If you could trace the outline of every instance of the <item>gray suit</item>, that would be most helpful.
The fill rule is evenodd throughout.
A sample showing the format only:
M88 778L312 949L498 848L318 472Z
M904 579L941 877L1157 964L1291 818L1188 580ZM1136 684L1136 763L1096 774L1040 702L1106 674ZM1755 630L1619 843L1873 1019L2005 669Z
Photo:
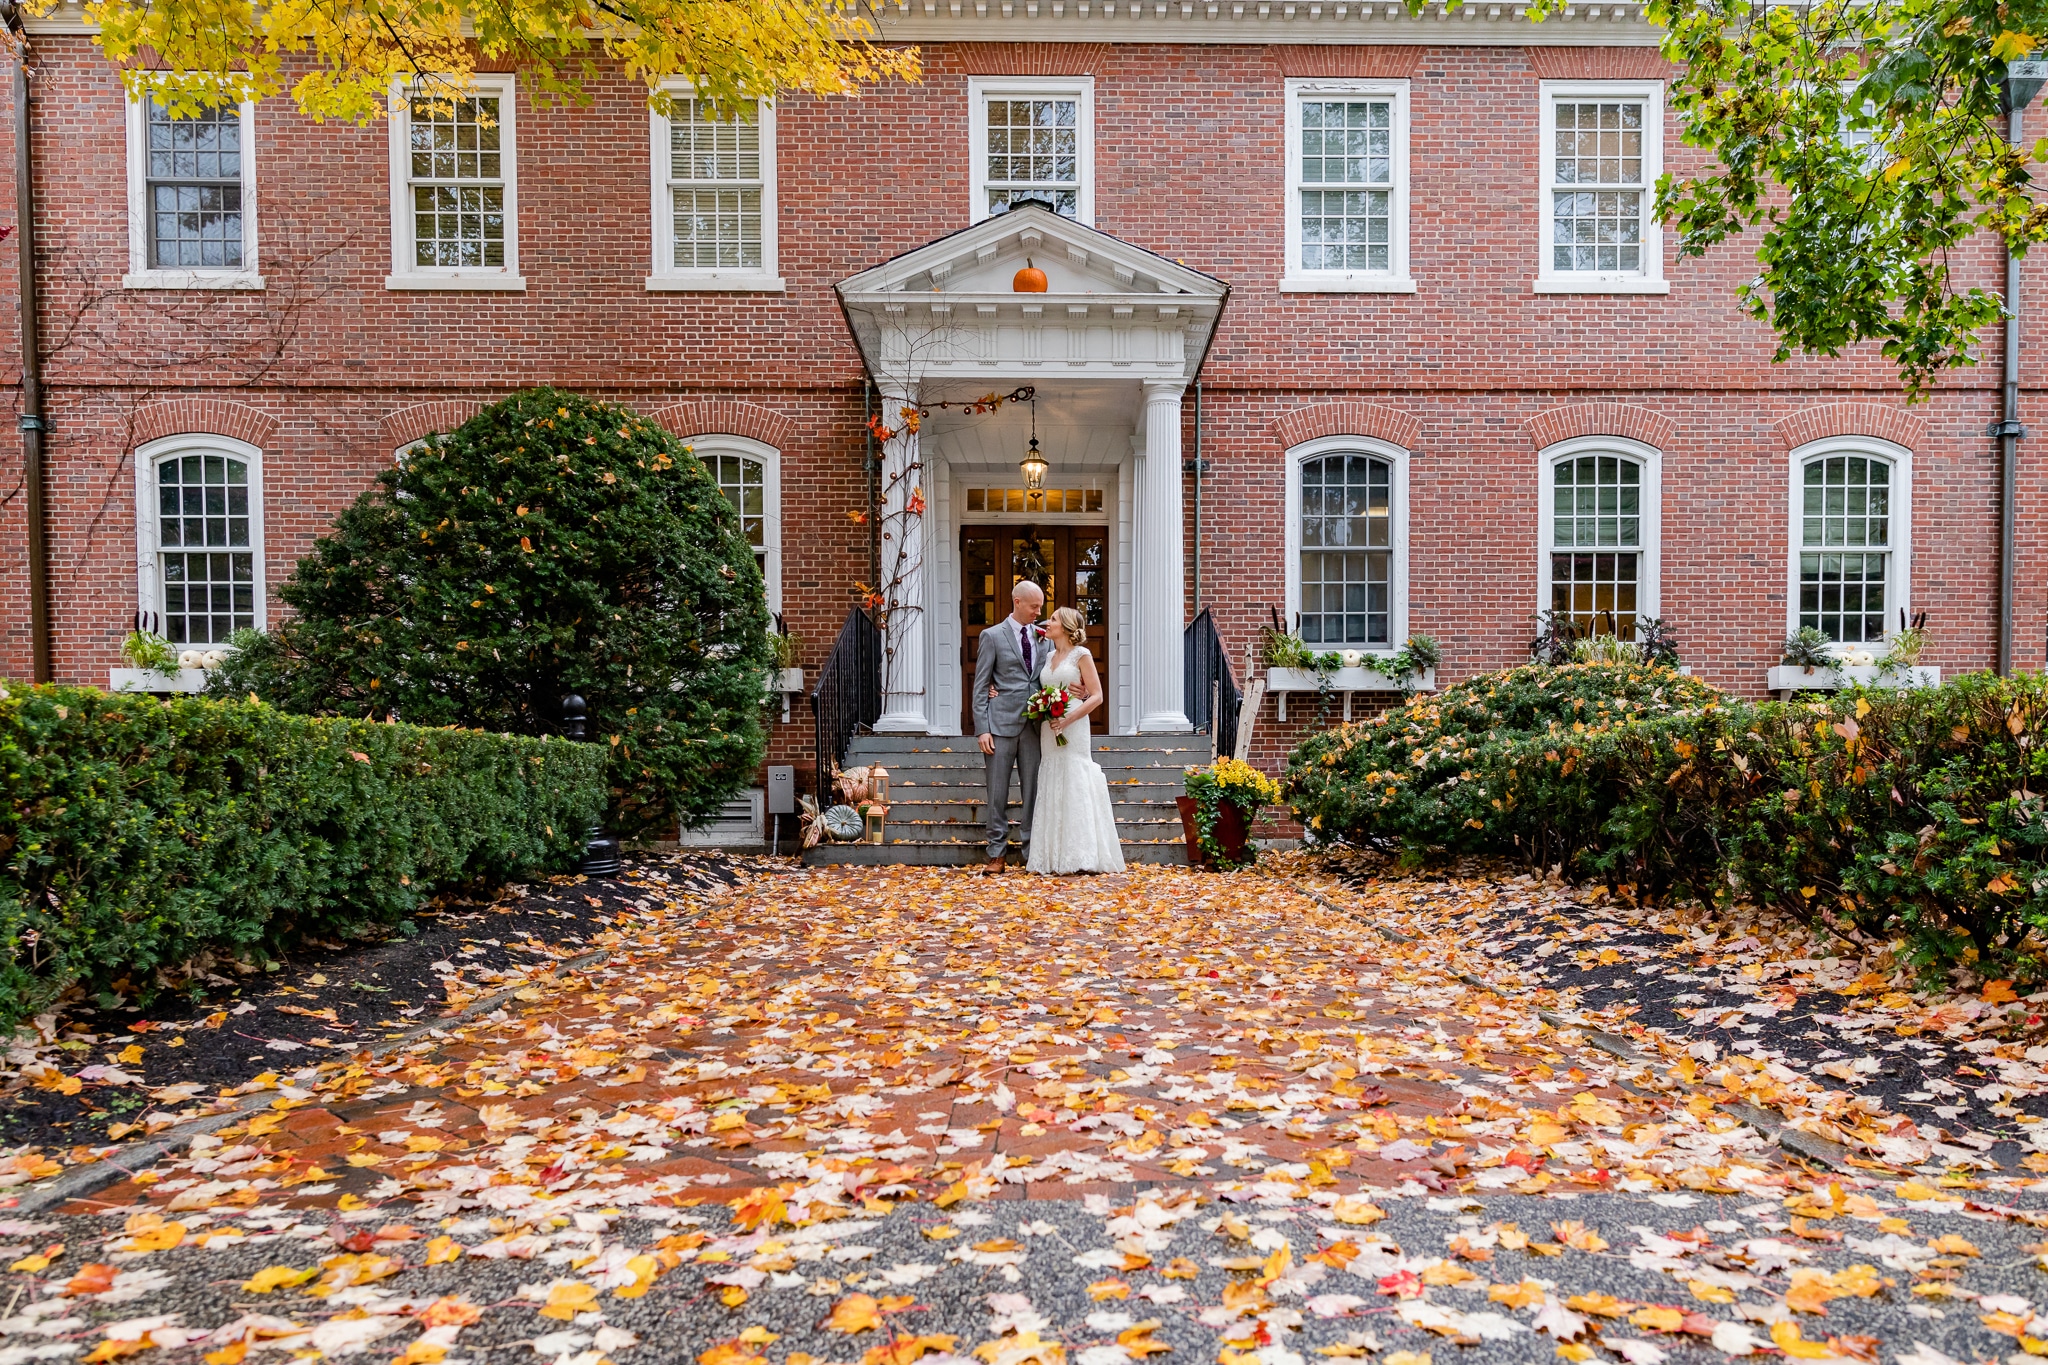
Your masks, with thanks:
M995 752L986 758L988 858L1003 858L1011 831L1006 808L1012 768L1017 770L1022 799L1021 841L1028 850L1040 757L1039 726L1022 718L1027 700L1038 685L1037 674L1051 648L1034 626L1031 667L1025 665L1018 623L1008 618L980 632L972 697L977 735L991 734Z

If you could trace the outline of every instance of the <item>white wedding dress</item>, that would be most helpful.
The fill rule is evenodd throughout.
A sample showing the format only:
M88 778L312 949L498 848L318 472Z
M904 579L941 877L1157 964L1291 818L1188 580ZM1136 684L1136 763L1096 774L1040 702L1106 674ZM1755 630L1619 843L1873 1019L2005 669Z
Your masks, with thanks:
M1049 723L1041 723L1040 758L1027 871L1034 873L1120 872L1126 869L1103 769L1092 760L1090 714L1069 725L1064 732L1068 743L1059 745ZM1040 674L1041 685L1075 688L1081 681L1080 658L1087 651L1077 648L1062 659L1048 659Z

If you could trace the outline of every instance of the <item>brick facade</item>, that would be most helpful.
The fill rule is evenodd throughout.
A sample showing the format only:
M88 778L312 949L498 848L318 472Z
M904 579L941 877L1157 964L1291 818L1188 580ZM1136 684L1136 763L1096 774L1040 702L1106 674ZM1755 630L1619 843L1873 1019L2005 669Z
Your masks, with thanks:
M123 95L85 36L47 35L34 41L33 139L50 438L51 570L57 676L102 684L135 609L134 450L157 436L208 431L264 449L267 579L274 587L333 516L405 445L521 385L554 382L641 407L680 435L740 434L781 450L784 607L815 671L869 568L868 530L847 515L866 506L863 372L832 285L969 222L968 77L978 75L1093 75L1096 227L1229 282L1232 293L1201 375L1201 431L1188 404L1183 449L1209 460L1198 527L1188 480L1189 609L1211 605L1239 666L1283 593L1284 450L1323 435L1369 436L1410 450L1410 627L1444 646L1446 682L1522 658L1538 596L1538 451L1574 435L1626 436L1663 452L1662 608L1699 676L1754 694L1785 630L1789 449L1829 434L1877 436L1914 451L1913 608L1929 612L1931 661L1951 671L1989 666L1995 657L1997 558L1997 337L1925 405L1907 410L1881 356L1771 364L1772 338L1733 305L1754 264L1738 248L1683 262L1665 247L1666 296L1537 295L1539 79L1661 79L1669 72L1653 49L1632 46L927 43L923 82L837 102L790 95L777 111L781 294L650 293L649 123L638 86L600 80L588 106L536 109L522 86L518 119L522 293L390 293L388 131L304 121L284 99L264 102L255 119L264 291L129 291ZM1283 294L1284 79L1296 76L1402 77L1411 81L1411 266L1416 294ZM2016 665L2039 668L2048 634L2042 482L2030 440L2022 448ZM20 454L8 448L0 469L0 675L29 673ZM1267 703L1254 756L1271 769L1314 714L1302 704L1281 728ZM802 704L772 739L775 760L807 762L810 732ZM1983 241L1964 252L1963 283L1998 287L2002 262ZM0 259L0 317L14 316L12 252ZM0 370L18 370L15 328L0 326ZM1693 164L1666 118L1666 168ZM2023 374L2028 412L2041 385L2038 347ZM2022 303L2031 324L2048 299L2033 281Z

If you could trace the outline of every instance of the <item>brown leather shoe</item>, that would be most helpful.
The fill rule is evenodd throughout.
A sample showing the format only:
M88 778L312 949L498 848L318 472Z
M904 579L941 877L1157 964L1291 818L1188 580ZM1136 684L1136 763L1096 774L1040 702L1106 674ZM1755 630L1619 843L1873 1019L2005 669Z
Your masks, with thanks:
M1001 873L1005 865L1002 857L988 859L983 866L984 872L992 874Z

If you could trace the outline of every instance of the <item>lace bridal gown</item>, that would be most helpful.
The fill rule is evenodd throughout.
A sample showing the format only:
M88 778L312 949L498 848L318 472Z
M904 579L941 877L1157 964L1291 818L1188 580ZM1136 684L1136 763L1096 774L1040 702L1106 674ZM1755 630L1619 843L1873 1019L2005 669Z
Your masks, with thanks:
M1032 820L1032 838L1027 868L1031 873L1122 872L1125 866L1105 776L1091 756L1091 713L1066 727L1067 744L1059 746L1049 724L1042 723L1037 791ZM1041 685L1077 688L1081 680L1080 659L1085 650L1076 648L1063 660L1048 660L1040 675Z

